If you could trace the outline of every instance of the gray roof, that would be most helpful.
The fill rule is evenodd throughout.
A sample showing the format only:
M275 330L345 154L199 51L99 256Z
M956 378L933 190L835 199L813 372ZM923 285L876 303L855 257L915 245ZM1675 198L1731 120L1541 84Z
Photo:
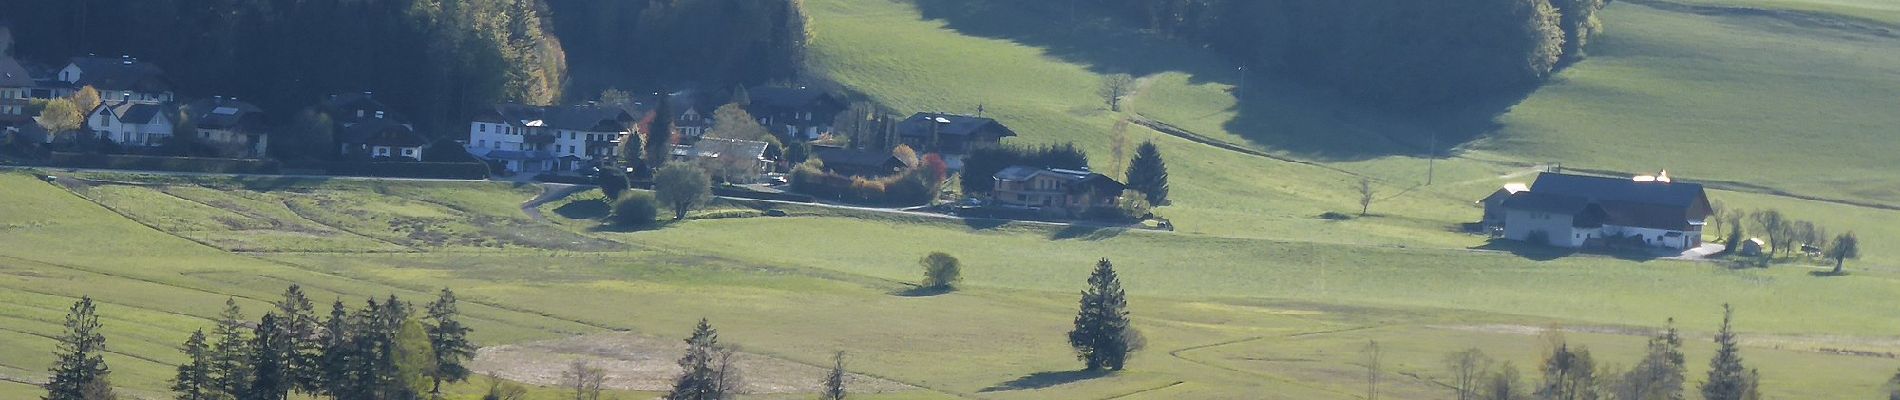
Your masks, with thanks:
M123 123L144 124L150 124L162 113L167 113L172 109L169 104L164 104L151 102L129 101L121 101L113 103L105 103L100 106L106 108Z
M1616 225L1662 229L1681 230L1689 228L1692 221L1699 221L1707 217L1708 207L1704 188L1701 184L1663 181L1640 181L1632 179L1551 173L1542 173L1527 192L1518 192L1504 202L1504 207L1512 209L1575 215L1601 213L1608 223Z
M1022 181L1030 179L1038 175L1049 175L1071 181L1079 181L1089 178L1093 175L1100 175L1085 171L1058 169L1048 169L1025 166L1011 166L1000 171L994 175L995 179L1006 181Z
M249 124L261 124L263 116L260 108L250 103L228 98L211 98L198 100L188 104L187 108L192 115L192 122L200 128L217 129L228 129L235 128Z
M811 155L819 159L828 168L846 167L867 168L881 168L889 164L906 165L902 160L887 152L883 152L847 149L832 147L813 146Z
M617 107L590 105L556 106L547 107L516 104L502 104L496 106L491 116L499 118L500 122L522 127L535 126L564 130L587 131L623 131L634 119L627 110Z
M346 124L337 132L340 143L349 144L362 144L397 147L414 147L426 145L427 140L415 132L411 127L396 120L388 119L367 118L356 122Z
M904 136L917 137L925 137L930 135L934 125L941 125L936 132L943 136L971 136L987 130L995 132L999 137L1009 137L1018 136L1015 132L994 119L989 118L954 114L921 112L915 114L901 122L898 127L899 133Z
M825 101L836 103L842 103L825 91L813 88L801 87L788 87L760 86L747 89L750 107L762 107L772 109L795 109L813 106Z
M71 64L79 67L81 71L80 80L74 84L81 86L91 86L101 90L128 90L146 92L161 92L170 90L170 84L165 80L163 70L151 63L124 58L84 57L76 57L71 60Z
M16 59L4 55L0 55L0 87L30 87L35 85L35 81L24 67Z
M765 142L718 138L702 138L691 147L693 156L698 157L723 158L729 155L736 155L748 159L762 159L769 145Z

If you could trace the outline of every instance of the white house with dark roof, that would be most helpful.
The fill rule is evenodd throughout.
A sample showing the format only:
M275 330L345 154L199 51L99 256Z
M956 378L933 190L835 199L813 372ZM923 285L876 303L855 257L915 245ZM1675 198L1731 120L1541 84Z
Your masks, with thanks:
M1512 193L1502 201L1504 238L1572 248L1607 242L1636 243L1659 248L1686 249L1702 246L1702 227L1712 211L1703 186L1695 183L1673 182L1665 172L1656 176L1621 178L1549 173L1542 173L1527 190Z
M0 51L0 126L11 126L30 123L33 116L27 113L29 102L29 91L37 85L35 80L23 66L15 59Z
M320 105L321 111L330 116L336 125L336 141L340 154L346 158L421 161L430 142L415 130L412 124L374 97L372 92L331 94Z
M1000 171L993 176L996 182L990 198L995 204L1007 207L1015 207L1074 217L1079 217L1092 210L1115 207L1127 185L1104 175L1084 170L1074 170L1030 167L1026 166L1011 166Z
M228 150L232 156L245 157L265 157L269 136L265 129L263 110L253 104L222 96L215 96L208 99L202 99L188 104L184 109L189 111L195 132L191 132L200 142Z
M92 132L94 138L104 138L123 146L160 146L173 135L175 110L171 105L164 103L123 99L107 100L88 114L85 131Z
M471 121L466 150L478 158L500 164L507 171L518 173L564 172L577 171L611 157L618 141L631 134L631 126L637 121L624 108L593 105L553 106L535 106L515 104L501 104L479 114Z

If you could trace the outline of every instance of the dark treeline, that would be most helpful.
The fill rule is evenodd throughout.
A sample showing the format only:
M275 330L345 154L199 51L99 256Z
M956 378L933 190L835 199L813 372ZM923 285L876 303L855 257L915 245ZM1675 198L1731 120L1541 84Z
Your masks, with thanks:
M568 59L590 66L598 85L643 88L680 87L687 81L719 87L792 79L802 64L806 20L796 0L703 0L64 0L0 2L0 20L14 25L17 56L58 68L68 57L95 54L108 57L126 55L163 67L183 97L234 96L260 105L279 123L330 94L369 91L432 133L458 131L472 112L500 101L546 104L562 102L570 84ZM591 99L599 88L586 88L572 97Z
M806 19L800 0L547 0L554 18L553 28L568 48L575 74L575 96L590 95L612 87L648 92L665 89L679 89L691 83L719 91L774 82L794 80L803 62L807 34Z
M1346 95L1390 107L1413 108L1461 102L1526 88L1541 82L1564 63L1580 59L1590 36L1601 29L1596 14L1609 0L1482 0L1454 1L1370 0L1084 0L1093 2L1143 24L1143 28L1159 34L1208 44L1255 70L1282 73L1335 89Z
M558 41L544 28L545 6L538 0L219 0L74 0L0 2L0 11L15 27L21 57L61 65L66 57L90 54L112 57L128 55L163 67L181 94L189 97L234 96L263 106L273 118L283 120L333 93L373 91L391 105L412 115L425 129L450 127L473 107L504 99L543 104L558 99L565 76L564 56Z

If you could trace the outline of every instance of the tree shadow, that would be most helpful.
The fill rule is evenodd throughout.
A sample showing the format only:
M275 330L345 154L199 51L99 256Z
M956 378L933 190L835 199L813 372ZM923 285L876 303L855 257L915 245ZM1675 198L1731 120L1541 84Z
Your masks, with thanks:
M611 223L603 223L586 229L591 232L610 233L633 233L663 230L676 224L684 222L685 220L677 221L668 219L668 220L659 221L649 224L629 226Z
M1051 235L1051 240L1069 240L1076 239L1088 241L1098 241L1116 237L1127 231L1127 228L1117 227L1109 227L1094 225L1089 225L1071 224L1056 232Z
M993 218L966 218L961 219L962 223L972 230L988 230L1000 227L1009 223L1009 220Z
M1005 391L1041 389L1104 377L1111 374L1107 371L1094 371L1082 370L1080 371L1053 371L1032 373L997 385L981 389L977 392L982 393Z
M1842 277L1852 275L1848 271L1844 270L1837 272L1830 270L1818 270L1814 271L1810 271L1809 275L1816 277Z
M1473 250L1502 251L1533 261L1549 261L1571 256L1579 253L1574 249L1563 248L1557 247L1531 244L1513 240L1501 239L1493 239L1480 246L1472 247Z
M608 205L601 201L572 201L554 209L554 213L564 218L577 220L596 219L606 218L610 213L610 209Z
M1451 104L1404 110L1370 105L1328 88L1296 78L1260 71L1193 42L1162 37L1135 29L1141 25L1093 6L1073 6L1067 1L975 0L911 0L925 19L943 21L948 28L965 35L1004 40L1041 49L1045 56L1079 64L1096 73L1127 73L1138 77L1167 72L1187 74L1189 84L1219 84L1235 86L1236 105L1201 116L1168 116L1162 122L1178 125L1200 125L1196 119L1227 118L1215 123L1257 147L1317 161L1355 161L1395 155L1438 155L1499 131L1497 117L1530 96L1536 86Z
M934 287L912 286L907 289L891 292L892 295L902 297L932 297L942 295L949 294L955 291L955 287Z

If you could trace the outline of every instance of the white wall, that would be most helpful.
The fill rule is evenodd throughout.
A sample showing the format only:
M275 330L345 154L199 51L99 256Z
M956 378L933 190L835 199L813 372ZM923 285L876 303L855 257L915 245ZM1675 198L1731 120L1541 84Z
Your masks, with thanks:
M1506 210L1506 219L1505 239L1521 241L1528 241L1533 232L1542 231L1548 236L1552 245L1571 248L1580 247L1585 241L1593 236L1591 230L1582 230L1572 227L1573 219L1570 215L1513 210ZM1534 243L1542 245L1547 243Z

